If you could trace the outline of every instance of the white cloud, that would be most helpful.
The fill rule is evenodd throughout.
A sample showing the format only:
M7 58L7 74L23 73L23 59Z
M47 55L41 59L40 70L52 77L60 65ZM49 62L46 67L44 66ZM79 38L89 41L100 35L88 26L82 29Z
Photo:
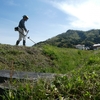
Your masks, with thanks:
M98 28L100 27L100 1L98 0L61 0L63 1L59 0L50 0L49 3L50 3L55 7L68 15L75 17L70 19L70 23L69 24L74 28L83 29Z

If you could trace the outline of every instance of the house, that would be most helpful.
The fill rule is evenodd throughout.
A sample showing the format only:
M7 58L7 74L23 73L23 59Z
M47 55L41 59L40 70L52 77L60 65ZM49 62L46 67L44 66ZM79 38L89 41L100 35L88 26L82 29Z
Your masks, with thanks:
M86 49L85 48L85 45L78 44L77 46L76 44L76 48L82 50Z
M100 44L98 43L99 44L94 44L93 46L93 50L97 50L100 49Z

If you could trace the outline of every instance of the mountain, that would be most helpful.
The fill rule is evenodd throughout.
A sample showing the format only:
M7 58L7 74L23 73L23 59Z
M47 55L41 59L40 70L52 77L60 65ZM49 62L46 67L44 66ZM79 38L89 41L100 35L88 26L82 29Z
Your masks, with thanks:
M5 82L0 84L0 90L1 96L0 100L52 100L100 100L100 49L98 50L80 50L72 48L60 48L56 46L51 46L53 45L57 45L57 43L67 44L70 43L73 47L75 44L75 40L77 45L77 43L81 43L84 41L94 39L93 42L98 43L99 41L99 30L93 30L85 32L81 31L68 30L68 31L55 37L50 39L45 42L40 43L40 45L33 46L31 47L17 46L13 46L4 44L0 44L0 70L9 70L8 73L0 73L4 75L3 76L7 76L11 78L9 79L4 80L4 78L5 77L1 77L0 81L2 81L3 79L4 81ZM16 79L12 80L15 72L18 77L23 72L16 73L16 70L17 71L25 71L25 77L24 74L21 75L28 79L29 79L29 81L25 79L25 80ZM39 77L40 80L36 81L34 77L35 81L31 81L27 74L27 73L32 72L33 72L35 76ZM55 78L53 78L53 80L52 81L49 75L49 78L45 78L40 79L40 78L47 74L52 75L56 74ZM48 43L52 43L52 45L41 45ZM33 75L33 74L29 74L29 76Z
M86 46L90 46L97 43L100 43L100 29L94 29L86 31L76 30L69 30L63 33L56 36L45 41L38 43L40 44L41 43L46 44L44 43L52 45L59 47L75 47L75 45L82 44L84 44Z

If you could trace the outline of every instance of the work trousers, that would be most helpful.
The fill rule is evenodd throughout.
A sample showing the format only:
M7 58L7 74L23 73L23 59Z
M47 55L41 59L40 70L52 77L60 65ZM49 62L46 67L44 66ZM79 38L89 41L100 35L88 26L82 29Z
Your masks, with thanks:
M26 40L25 33L24 29L19 27L18 28L19 36L18 41L19 41L23 40L21 39Z

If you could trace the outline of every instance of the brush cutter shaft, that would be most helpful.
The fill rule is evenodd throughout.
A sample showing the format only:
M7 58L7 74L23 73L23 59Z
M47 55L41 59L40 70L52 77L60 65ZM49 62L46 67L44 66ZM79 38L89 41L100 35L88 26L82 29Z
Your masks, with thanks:
M26 37L33 42L34 44L35 42L31 39L29 38L31 37Z
M33 42L34 44L35 42L31 39L29 38L31 37L27 37L28 32L29 33L29 29L26 33L26 35L22 34L22 32L19 33L24 36L24 39L26 37L27 38ZM19 31L19 30L18 29L18 31Z

